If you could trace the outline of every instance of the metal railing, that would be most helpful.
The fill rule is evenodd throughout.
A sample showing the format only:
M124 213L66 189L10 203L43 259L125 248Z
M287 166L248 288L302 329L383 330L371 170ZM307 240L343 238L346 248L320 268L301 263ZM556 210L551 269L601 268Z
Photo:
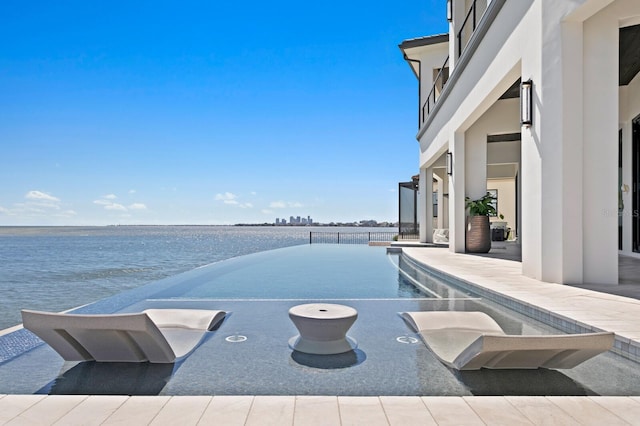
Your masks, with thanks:
M486 0L481 0L479 5L478 0L474 0L471 5L457 35L457 57L460 57L467 46L471 38L477 27L479 21L486 10L487 6ZM433 110L448 79L449 75L449 58L448 56L436 77L430 92L419 111L419 128L422 128L429 115Z
M477 23L477 0L474 0L463 22L457 35L458 47L458 56L462 55L463 47L463 38L465 38L465 48L471 36L475 30ZM471 29L469 32L469 27L467 27L467 24L471 24Z
M396 240L417 239L417 234L413 233L400 233L392 231L382 231L378 232L309 232L309 244L367 244L370 242L391 242Z
M449 57L447 56L435 79L430 92L422 106L420 113L420 127L423 125L436 103L448 79L449 73L449 66L448 68Z

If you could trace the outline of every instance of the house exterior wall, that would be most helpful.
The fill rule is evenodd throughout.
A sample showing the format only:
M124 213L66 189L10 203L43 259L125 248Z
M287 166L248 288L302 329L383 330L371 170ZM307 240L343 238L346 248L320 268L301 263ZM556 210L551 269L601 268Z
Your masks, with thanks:
M417 136L420 143L420 168L426 170L446 151L453 153L453 175L449 180L449 208L450 250L464 252L464 196L479 197L486 189L487 133L499 133L510 126L520 129L516 110L508 109L507 116L492 113L505 105L499 98L518 78L533 80L533 126L521 129L519 176L519 193L523 195L519 201L523 274L544 281L564 283L617 283L618 128L623 128L624 150L630 154L630 122L640 111L640 85L636 80L626 88L618 89L618 37L620 24L640 15L640 3L636 0L519 0L502 2L495 20L483 34L482 39L433 115L420 130ZM630 160L627 160L625 179L630 180ZM630 229L630 217L624 216L625 228ZM631 244L628 235L623 245L629 250Z

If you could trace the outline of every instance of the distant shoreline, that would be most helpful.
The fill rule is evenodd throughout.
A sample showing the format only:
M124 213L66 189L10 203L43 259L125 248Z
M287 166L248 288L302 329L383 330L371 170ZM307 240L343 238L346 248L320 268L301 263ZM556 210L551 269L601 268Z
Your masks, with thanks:
M155 224L121 224L99 225L0 225L0 229L21 228L99 228L122 227L280 227L284 228L293 227L307 228L320 227L338 227L361 228L397 228L398 224L387 223L373 224L368 224L364 225L355 223L332 223L294 224L278 225L271 223L247 224L240 223L236 224Z

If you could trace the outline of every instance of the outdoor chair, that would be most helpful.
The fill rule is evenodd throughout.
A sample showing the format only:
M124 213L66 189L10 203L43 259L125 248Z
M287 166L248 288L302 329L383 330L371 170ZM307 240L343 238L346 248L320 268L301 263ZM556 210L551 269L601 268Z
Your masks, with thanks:
M198 345L208 332L217 328L226 315L225 311L189 309L149 309L139 313L93 315L56 313L22 310L23 326L47 343L67 361L130 362L171 363L186 356Z
M614 341L614 333L607 332L559 335L507 335L499 325L488 315L482 312L434 311L436 312L405 312L400 315L413 330L420 334L424 342L443 364L457 370L476 370L481 368L496 369L532 369L541 368L570 369L595 356L612 348Z

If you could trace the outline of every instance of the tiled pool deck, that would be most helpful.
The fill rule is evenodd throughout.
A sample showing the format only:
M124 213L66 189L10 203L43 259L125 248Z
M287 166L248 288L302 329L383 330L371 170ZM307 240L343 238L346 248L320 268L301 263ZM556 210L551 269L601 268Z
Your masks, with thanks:
M640 396L620 397L523 397L517 396L409 397L263 396L90 396L0 395L0 424L20 425L25 424L125 424L129 425L168 424L193 425L197 424L296 425L411 425L556 424L565 425L640 424ZM636 360L640 354L640 300L572 287L545 283L520 275L520 263L508 260L451 253L445 248L403 248L404 252L418 262L427 265L438 273L452 276L473 287L485 297L494 300L570 331L607 330L617 333L616 352Z

